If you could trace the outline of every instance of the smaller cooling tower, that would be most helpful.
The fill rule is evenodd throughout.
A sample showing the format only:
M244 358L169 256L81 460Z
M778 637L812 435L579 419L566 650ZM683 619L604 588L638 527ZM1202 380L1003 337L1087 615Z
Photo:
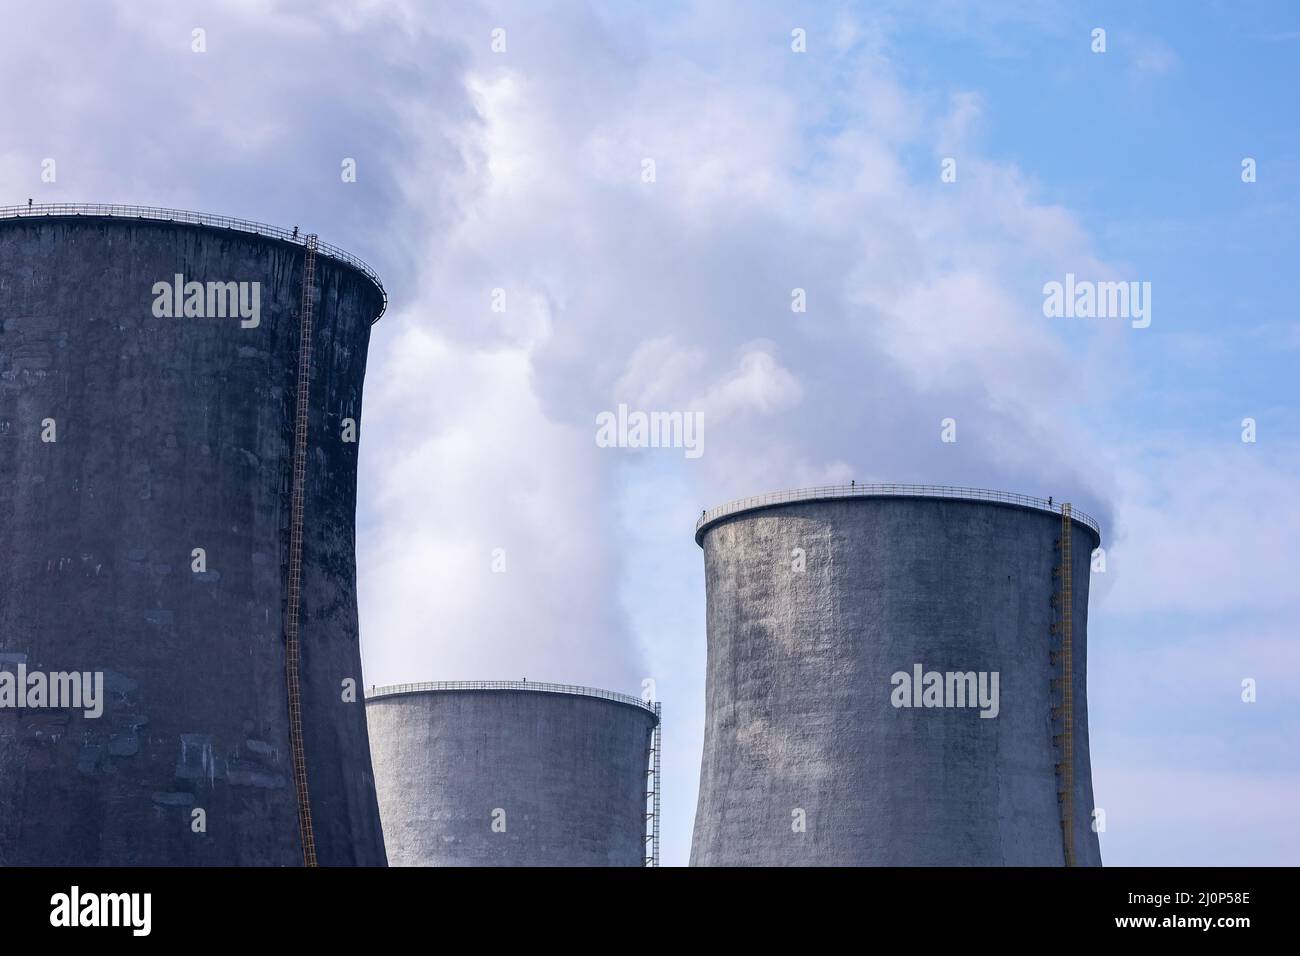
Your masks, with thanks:
M367 712L380 813L391 866L637 866L658 864L658 813L647 818L647 797L658 811L658 706L621 693L564 685L500 681L419 683L372 688L367 692Z

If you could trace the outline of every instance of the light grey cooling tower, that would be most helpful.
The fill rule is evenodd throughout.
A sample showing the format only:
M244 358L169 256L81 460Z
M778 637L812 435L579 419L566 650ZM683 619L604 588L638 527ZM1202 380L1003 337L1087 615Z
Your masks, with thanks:
M506 681L409 684L372 689L367 695L371 747L381 816L391 864L412 866L639 866L657 863L657 818L651 818L653 834L647 832L647 797L658 790L658 707L627 695L573 686Z
M964 488L862 485L785 493L736 502L702 515L695 534L705 559L708 642L705 739L691 865L1100 865L1099 841L1091 826L1093 808L1086 707L1086 647L1090 554L1101 542L1096 522L1046 500Z

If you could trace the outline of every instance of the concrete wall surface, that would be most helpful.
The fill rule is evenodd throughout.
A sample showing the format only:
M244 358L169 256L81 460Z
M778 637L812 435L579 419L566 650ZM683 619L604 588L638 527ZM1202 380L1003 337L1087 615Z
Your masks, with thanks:
M97 719L71 709L0 708L0 864L99 865L297 865L303 862L289 744L283 625L303 251L300 246L240 232L149 220L33 217L0 222L0 670L101 672L105 680L105 710ZM353 546L357 444L341 442L341 419L359 417L371 319L380 311L381 291L356 270L318 258L303 558L302 681L305 748L318 857L322 864L384 864L385 858L369 760L360 668ZM187 281L260 282L260 325L245 329L238 318L155 318L153 286L180 273ZM55 421L57 441L41 441L45 420ZM342 700L347 678L358 686L356 702ZM193 571L195 548L206 552L206 570ZM204 811L207 832L195 832L195 809Z
M706 528L702 542L706 574L708 646L705 742L691 859L692 865L1063 865L1064 855L1055 766L1061 758L1051 682L1061 671L1051 662L1059 516L1030 508L954 499L864 497L787 504L739 513ZM1090 825L1093 804L1087 726L1086 665L1089 556L1097 542L1092 530L1073 523L1074 826L1078 865L1100 865L1099 843ZM981 718L979 707L895 707L893 674L928 671L999 673L998 716Z
M389 858L394 866L642 866L644 857L646 771L655 716L643 707L588 696L519 690L449 690L381 696L368 700L372 755Z

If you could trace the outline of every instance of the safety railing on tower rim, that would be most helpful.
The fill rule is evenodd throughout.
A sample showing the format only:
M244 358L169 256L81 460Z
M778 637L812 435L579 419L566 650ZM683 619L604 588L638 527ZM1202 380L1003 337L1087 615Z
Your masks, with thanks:
M368 687L365 692L366 700L389 696L430 691L461 690L521 690L574 695L604 699L636 706L655 714L655 703L632 695L583 686L519 680L503 681L441 681L409 683Z
M307 245L307 231L292 230L239 218L159 207L110 204L56 203L0 207L0 219L85 216L94 217L129 218L176 222L222 228L268 237L303 246ZM382 307L373 321L377 322L387 309L388 295L376 271L359 258L332 244L317 240L317 252L357 269L377 286L382 296Z
M695 527L696 542L702 541L703 531L708 525L728 516L763 507L799 502L858 497L907 497L983 501L1027 507L1058 515L1062 514L1062 504L1048 498L985 489L948 486L906 484L856 483L858 484L822 486L771 493L736 500L703 512ZM1099 523L1088 514L1071 508L1071 517L1093 531L1100 540L1101 534Z

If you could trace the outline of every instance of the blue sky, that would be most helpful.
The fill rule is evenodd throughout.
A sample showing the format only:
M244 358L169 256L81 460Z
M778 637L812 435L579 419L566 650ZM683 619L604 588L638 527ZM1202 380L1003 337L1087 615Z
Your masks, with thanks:
M672 3L239 3L51 3L11 12L0 45L0 179L9 201L97 201L177 206L308 228L370 261L386 279L392 303L372 342L365 401L358 542L367 681L525 677L634 691L651 676L666 707L664 862L688 858L703 721L703 564L691 530L699 510L744 495L855 478L985 486L1070 500L1102 519L1109 569L1092 582L1089 673L1094 785L1109 824L1100 841L1107 864L1300 863L1300 686L1296 405L1298 247L1300 12L1291 3ZM1041 288L1066 274L1152 283L1152 325L1044 318ZM705 413L705 455L595 447L594 415L619 405ZM941 418L959 420L957 444L939 442ZM1258 703L1240 702L1244 677L1259 680ZM790 313L792 288L807 290L808 313ZM358 160L358 182L340 182L342 158ZM957 183L939 181L942 158L957 159ZM808 53L790 51L791 29L807 30ZM1241 442L1242 418L1258 420L1258 442ZM508 573L492 574L490 553L506 548ZM1240 161L1257 160L1258 182L1241 182ZM41 182L41 161L58 160L57 182ZM1093 28L1106 29L1106 53L1090 51ZM506 29L507 51L491 51L492 29ZM191 51L193 29L206 30L207 52ZM490 310L495 288L507 291L507 312ZM656 182L641 181L644 159L656 160Z
M1158 319L1130 343L1124 387L1079 410L1079 421L1102 440L1133 447L1139 470L1164 453L1181 458L1189 469L1223 469L1229 485L1235 458L1252 454L1283 479L1272 494L1241 502L1238 522L1224 505L1220 530L1247 544L1254 516L1292 512L1296 431L1297 188L1300 183L1300 133L1291 96L1300 55L1296 8L1287 4L1203 5L1109 4L1066 13L1047 30L999 30L1004 49L990 56L988 43L919 26L905 30L898 43L927 85L978 89L989 107L983 141L990 155L1018 165L1039 184L1038 196L1068 208L1106 258L1153 282ZM1176 595L1128 613L1094 600L1090 681L1094 766L1098 803L1113 807L1101 847L1108 863L1294 863L1300 856L1296 830L1277 817L1294 798L1297 748L1294 584L1274 577L1283 590L1271 595L1264 579L1228 604L1190 607ZM1231 560L1234 548L1210 535L1201 554L1149 547L1154 559L1212 565ZM1238 678L1266 672L1274 693L1247 707L1234 698ZM1271 434L1257 446L1240 445L1240 419L1250 414ZM1100 56L1072 40L1106 26L1108 51ZM1257 158L1259 182L1243 185L1238 174L1242 156ZM1295 554L1268 549L1257 559L1294 568ZM1198 459L1205 445L1223 454Z

